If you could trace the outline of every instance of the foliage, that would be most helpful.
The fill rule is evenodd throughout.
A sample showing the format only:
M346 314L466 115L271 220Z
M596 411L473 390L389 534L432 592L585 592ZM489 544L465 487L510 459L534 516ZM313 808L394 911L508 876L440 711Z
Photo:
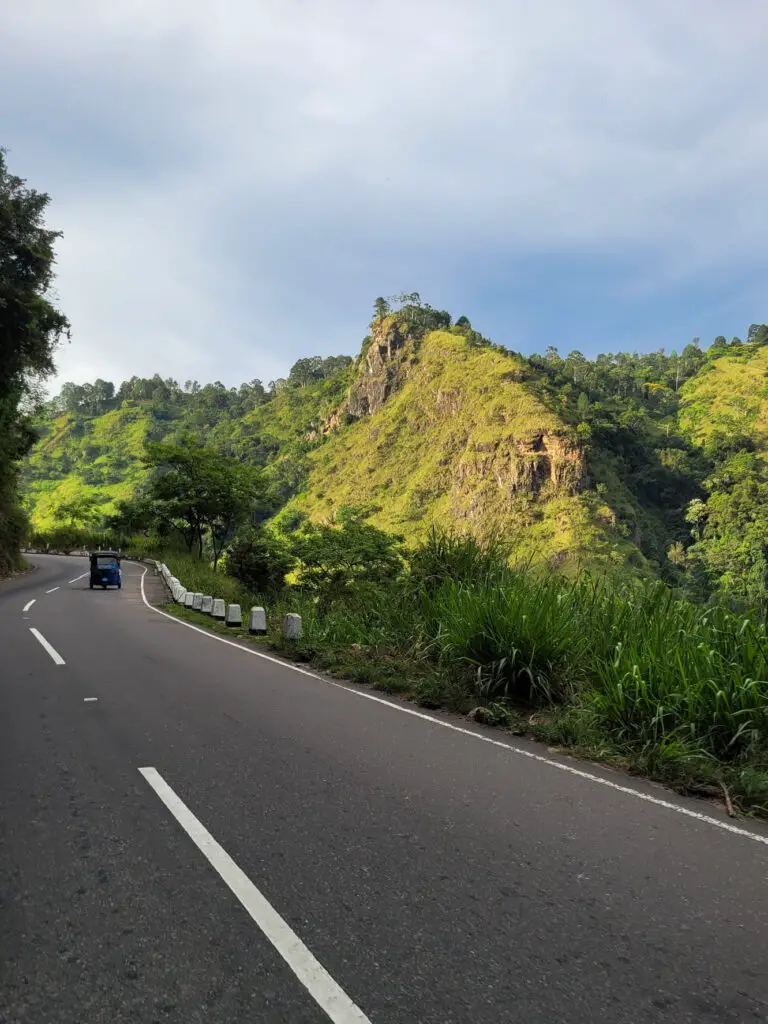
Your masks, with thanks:
M67 523L70 527L94 525L99 520L98 503L92 495L80 494L67 501L62 499L55 507L54 513L56 520Z
M292 537L292 547L298 561L297 581L300 586L327 601L353 595L357 599L360 589L385 585L398 577L403 566L400 548L401 538L386 533L366 522L373 510L362 507L342 507L337 512L332 523L306 523L301 531Z
M452 319L450 313L444 310L437 310L427 303L423 302L418 292L393 295L387 304L388 310L395 310L399 321L405 325L412 336L419 338L423 337L427 332L441 330L450 327ZM377 299L376 310L384 308Z
M424 541L409 554L410 581L417 588L423 588L430 594L447 581L461 580L465 584L488 583L500 572L506 573L508 562L508 548L500 537L491 537L482 545L473 535L442 531L432 526Z
M54 243L60 234L45 227L44 216L50 197L27 187L23 180L8 171L4 151L0 150L0 575L19 563L21 545L27 524L18 496L18 465L35 441L24 408L24 402L34 396L36 383L54 370L53 353L60 336L68 330L68 321L46 298L53 280Z
M33 424L40 438L24 467L24 481L35 529L47 529L56 525L56 506L85 493L97 499L101 515L107 519L118 513L119 506L145 491L150 473L144 459L146 441L177 443L189 431L204 445L263 471L265 484L280 504L302 488L308 469L308 453L323 441L316 433L324 418L329 417L342 399L349 377L349 357L331 357L323 362L320 379L304 384L293 381L267 390L258 379L231 389L219 383L202 386L193 380L182 385L171 379L134 377L118 386L98 381L93 385L65 384L60 395L39 407Z
M284 381L251 381L236 388L154 377L65 385L60 395L41 408L34 424L42 437L25 466L25 483L33 525L39 530L62 523L63 510L82 497L93 503L93 522L130 534L135 529L162 534L171 524L136 511L118 523L124 505L147 491L149 470L143 459L146 442L177 444L191 430L198 443L260 471L272 503L256 509L256 519L278 510L280 527L292 520L326 521L345 505L377 505L370 525L402 535L410 546L422 541L432 526L483 539L503 535L510 558L539 561L572 573L585 563L657 576L700 601L714 596L741 608L763 606L768 580L765 534L766 476L768 327L752 325L744 342L719 338L705 351L696 339L679 353L609 353L590 360L577 351L561 357L555 346L527 359L483 338L464 315L454 321L413 292L375 300L372 336L397 321L408 338L402 362L386 368L387 403L374 417L355 418L345 411L345 392L362 373L346 356L298 359ZM233 527L221 523L225 545ZM691 508L701 510L696 522L688 521Z
M157 472L151 482L149 496L153 517L158 522L180 533L190 553L196 543L201 557L206 533L211 545L215 569L224 544L231 538L235 530L256 508L259 501L264 499L263 485L256 471L197 443L191 435L185 435L178 444L163 442L149 442L146 447L146 463Z
M290 369L288 379L288 383L302 387L306 387L312 383L331 378L348 367L352 362L352 357L342 355L324 358L318 356L300 359Z
M226 572L253 594L264 594L277 591L285 585L285 577L294 567L295 559L288 550L285 542L263 526L258 526L238 535L227 550Z

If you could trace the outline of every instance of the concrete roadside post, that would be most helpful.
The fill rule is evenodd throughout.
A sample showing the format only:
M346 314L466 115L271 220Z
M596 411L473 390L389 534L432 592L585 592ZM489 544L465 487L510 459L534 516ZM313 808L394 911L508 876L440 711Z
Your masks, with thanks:
M195 594L191 591L187 591L184 598L184 606L187 608L192 608Z
M226 625L230 627L242 627L242 616L240 604L230 604L227 606L226 619Z
M217 599L219 598L213 600L212 613L213 618L219 621L224 621L226 616L225 603L223 599Z
M301 638L303 632L302 625L302 620L300 615L294 613L290 613L285 616L283 627L284 638L291 640L296 640Z
M213 598L207 594L202 597L201 607L200 609L203 614L212 615Z
M201 610L203 595L201 592L196 592L193 596L192 608L197 611Z
M249 626L249 633L256 635L267 635L266 613L264 607L252 607L250 611Z

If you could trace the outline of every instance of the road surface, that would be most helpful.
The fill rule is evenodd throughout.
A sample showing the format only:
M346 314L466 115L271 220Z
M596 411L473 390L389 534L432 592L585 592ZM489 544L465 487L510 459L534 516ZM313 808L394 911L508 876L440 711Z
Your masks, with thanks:
M204 1024L328 1024L433 1024L493 1022L536 1024L768 1021L768 828L729 820L717 807L676 798L659 788L554 757L537 745L487 743L490 731L450 729L438 722L217 641L155 611L142 599L140 565L124 563L124 590L89 591L86 559L34 556L36 571L0 585L0 1023L5 1024Z

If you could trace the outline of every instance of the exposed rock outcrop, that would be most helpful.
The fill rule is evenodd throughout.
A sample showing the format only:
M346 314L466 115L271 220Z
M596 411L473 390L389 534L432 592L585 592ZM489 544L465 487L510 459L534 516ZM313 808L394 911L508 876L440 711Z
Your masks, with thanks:
M547 485L555 494L574 495L583 491L586 475L585 459L582 450L568 439L549 432L542 432L526 439L509 438L475 443L470 439L465 456L454 465L452 475L452 496L473 491L482 479L494 479L500 490L510 496L520 492L536 495Z
M407 372L408 365L415 352L415 342L407 333L404 325L390 315L373 324L371 332L371 342L362 360L358 379L350 390L345 410L355 418L374 415L381 409L392 392L402 381Z

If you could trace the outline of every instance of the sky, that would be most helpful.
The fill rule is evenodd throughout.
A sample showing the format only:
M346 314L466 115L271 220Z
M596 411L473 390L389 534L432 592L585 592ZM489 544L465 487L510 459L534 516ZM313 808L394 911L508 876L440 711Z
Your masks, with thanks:
M0 5L0 137L11 170L51 196L48 223L61 232L55 297L72 322L72 341L60 348L54 390L63 382L151 375L229 384L282 377L298 357L358 352L376 296L416 290L432 305L470 318L475 328L511 349L530 353L554 344L562 353L683 348L693 337L745 336L750 323L768 321L768 81L762 70L768 33L766 0L267 0L17 0Z

